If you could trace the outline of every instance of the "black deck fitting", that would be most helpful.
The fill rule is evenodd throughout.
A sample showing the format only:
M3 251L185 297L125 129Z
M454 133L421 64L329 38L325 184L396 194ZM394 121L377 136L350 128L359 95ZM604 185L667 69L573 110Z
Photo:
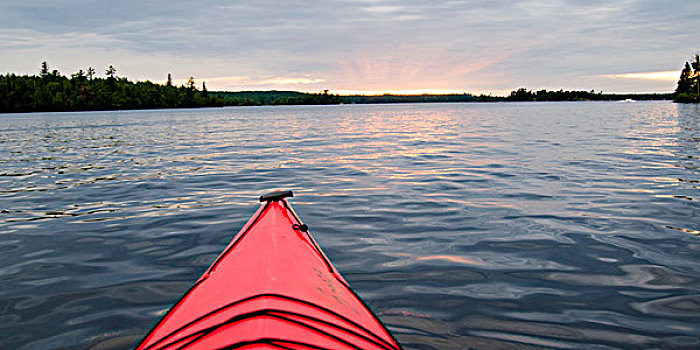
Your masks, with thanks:
M260 196L260 202L277 201L284 198L288 197L292 197L294 196L292 191L290 190L285 190L283 191L274 191Z

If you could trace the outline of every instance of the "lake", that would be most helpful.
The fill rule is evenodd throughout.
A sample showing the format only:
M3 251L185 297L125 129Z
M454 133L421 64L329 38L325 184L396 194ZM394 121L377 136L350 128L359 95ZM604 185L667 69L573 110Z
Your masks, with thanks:
M204 271L258 207L257 196L272 189L293 189L292 203L332 262L407 349L698 349L700 343L700 106L659 102L552 103L421 104L251 107L204 109L0 115L0 348L7 349L131 349Z

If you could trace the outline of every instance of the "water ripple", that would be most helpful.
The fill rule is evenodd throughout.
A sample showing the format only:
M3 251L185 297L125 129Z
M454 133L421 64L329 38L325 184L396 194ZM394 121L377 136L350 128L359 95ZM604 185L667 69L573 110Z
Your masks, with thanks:
M593 103L428 104L367 106L248 107L215 109L0 115L0 333L4 335L0 349L130 349L179 296L196 280L256 208L258 194L278 187L295 189L294 205L332 261L407 349L541 349L628 349L651 348L695 349L700 347L700 202L700 111L697 106L657 102L631 104Z

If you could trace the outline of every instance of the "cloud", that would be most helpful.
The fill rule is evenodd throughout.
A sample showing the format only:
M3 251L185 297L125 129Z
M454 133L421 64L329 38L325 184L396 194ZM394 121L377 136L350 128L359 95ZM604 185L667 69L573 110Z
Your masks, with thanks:
M313 79L309 78L289 77L276 77L274 78L266 79L251 85L285 85L308 84L313 84L318 83L325 82L325 79L317 79L319 78Z
M305 77L282 77L260 78L253 78L245 76L232 76L228 77L212 77L200 78L194 79L198 82L205 81L209 89L220 90L249 90L272 89L276 90L283 89L290 89L308 91L317 91L321 90L320 84L325 82L325 79ZM172 80L175 85L182 85L187 83L188 79L181 78Z
M657 72L628 73L624 74L608 75L603 75L603 77L611 78L634 79L651 80L666 81L670 81L674 82L678 81L680 75L679 71L659 71Z
M383 14L387 14L399 12L403 9L403 7L397 6L368 6L366 7L362 7L361 9L368 12L373 13Z
M303 4L268 0L244 1L205 0L197 2L174 0L99 2L88 0L25 0L0 2L0 67L9 71L34 71L43 59L64 70L93 65L115 64L121 72L135 79L162 78L169 72L181 77L246 77L262 86L306 87L345 90L472 89L476 92L500 91L521 86L574 88L635 91L659 88L658 80L604 76L608 72L655 72L680 70L685 59L698 49L695 34L691 31L700 15L696 1L604 0L456 1L441 0L385 1L310 1Z

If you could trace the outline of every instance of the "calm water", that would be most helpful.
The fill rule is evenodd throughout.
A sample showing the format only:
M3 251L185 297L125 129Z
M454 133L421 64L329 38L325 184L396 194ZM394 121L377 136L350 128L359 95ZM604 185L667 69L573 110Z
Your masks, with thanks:
M700 107L663 102L623 103L430 104L373 106L275 107L15 115L0 115L0 344L3 349L130 349L178 297L195 281L257 208L257 195L274 188L295 189L294 205L329 257L407 349L506 349L515 348L606 349L698 349L700 343Z

